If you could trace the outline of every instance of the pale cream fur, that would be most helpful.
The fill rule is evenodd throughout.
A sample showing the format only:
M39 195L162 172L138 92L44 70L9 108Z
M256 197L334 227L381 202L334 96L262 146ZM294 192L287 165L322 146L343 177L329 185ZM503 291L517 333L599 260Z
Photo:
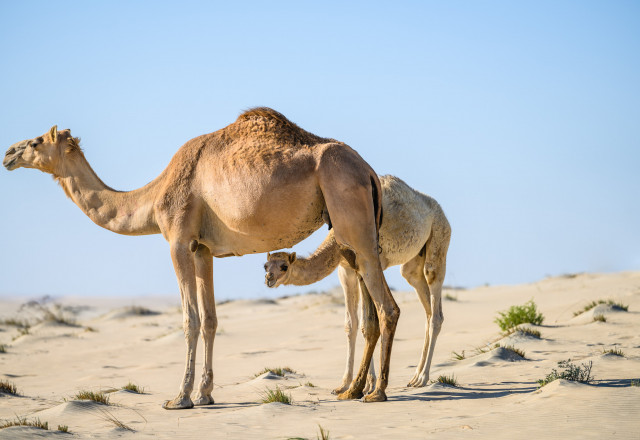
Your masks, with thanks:
M434 348L443 320L441 293L446 270L446 257L451 234L450 226L441 207L433 198L414 190L399 178L392 176L381 176L380 180L383 194L383 219L380 230L381 262L383 269L400 264L402 275L414 288L425 310L427 319L423 349L415 373L407 386L420 387L427 385ZM352 380L356 331L358 326L358 275L342 257L332 230L317 250L307 258L297 257L295 253L278 252L268 255L268 260L265 264L266 284L270 287L289 284L298 285L308 285L323 279L339 266L339 278L345 294L345 328L348 338L347 363L342 383L334 392L340 393L346 389ZM375 375L372 362L367 388ZM363 332L368 324L364 321ZM366 306L366 297L361 303ZM366 310L362 315L367 316Z
M363 394L369 362L378 337L382 334L381 366L382 374L373 393L366 396L365 401L385 401L390 354L399 311L386 283L377 253L377 238L381 215L381 190L377 175L355 151L343 143L314 135L302 129L273 109L258 108L242 113L235 122L220 130L190 140L179 149L166 169L153 181L140 189L128 192L115 191L104 184L92 169L69 130L58 131L55 126L44 135L14 144L7 151L3 164L9 171L21 167L38 169L53 175L70 198L98 225L117 233L130 235L161 234L168 241L182 299L183 324L187 348L185 372L177 398L163 404L166 409L180 409L213 403L213 381L212 358L214 337L217 325L213 286L212 258L257 253L293 246L322 225L323 212L329 214L333 222L336 240L343 251L356 256L360 270L375 304L380 327L366 342L365 352L358 377L339 399L360 398ZM204 369L195 401L190 400L194 386L196 348L199 332L205 343ZM104 134L120 141L116 133L110 131Z

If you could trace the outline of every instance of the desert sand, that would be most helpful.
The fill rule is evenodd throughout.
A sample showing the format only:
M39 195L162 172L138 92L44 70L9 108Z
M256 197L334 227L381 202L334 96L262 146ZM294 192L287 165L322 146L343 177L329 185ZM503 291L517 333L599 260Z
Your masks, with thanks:
M330 391L340 383L347 351L341 290L269 300L226 302L217 306L219 325L214 349L215 405L179 411L165 411L160 404L175 396L183 370L185 351L178 297L107 298L71 297L42 302L42 306L77 322L75 326L48 321L33 325L23 336L19 328L4 321L13 318L37 321L43 316L40 305L24 306L25 298L0 298L0 341L6 352L0 354L0 379L16 384L20 396L0 395L0 420L24 417L49 423L49 431L28 427L11 427L0 430L0 438L143 438L316 439L321 425L332 439L519 438L640 438L640 271L611 274L582 274L548 278L532 284L445 290L444 323L436 348L430 379L454 375L458 387L434 383L422 388L406 388L421 352L425 321L423 309L412 291L393 292L402 312L393 347L387 403L339 402ZM545 318L543 325L529 326L541 332L541 339L517 335L503 337L495 321L498 312L532 299ZM589 384L558 380L539 389L537 382L568 358L578 365L591 362L594 381ZM292 396L293 404L259 403L261 392L277 386ZM108 392L109 406L73 398L79 390ZM574 317L575 313L593 300L610 300L630 306L627 313L602 304ZM288 367L296 372L281 377L270 373L254 376L266 367ZM525 360L494 344L514 345L525 352ZM130 381L144 388L144 395L121 390ZM57 425L67 425L70 435L56 431ZM620 350L624 356L603 353L610 349ZM456 361L451 352L464 353L464 359ZM605 315L606 322L593 321L596 314ZM359 336L358 354L362 349L362 340ZM144 308L156 313L141 314Z

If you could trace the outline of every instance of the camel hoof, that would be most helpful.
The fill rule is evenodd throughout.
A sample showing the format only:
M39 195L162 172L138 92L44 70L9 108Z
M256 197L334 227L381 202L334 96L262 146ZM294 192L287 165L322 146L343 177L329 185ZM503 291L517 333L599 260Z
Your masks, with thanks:
M372 393L367 395L363 398L363 402L382 402L387 400L387 397L384 391L377 389L372 392Z
M186 409L190 409L194 407L192 400L188 397L178 397L169 401L165 401L162 407L165 409L169 410Z
M193 402L194 407L195 406L200 406L211 405L215 403L213 398L209 393L208 395L196 397L196 398Z
M348 385L343 385L331 391L332 394L337 395L338 395L344 392L348 389Z
M362 398L364 394L363 393L362 391L348 389L348 390L342 393L337 396L338 400L353 400Z

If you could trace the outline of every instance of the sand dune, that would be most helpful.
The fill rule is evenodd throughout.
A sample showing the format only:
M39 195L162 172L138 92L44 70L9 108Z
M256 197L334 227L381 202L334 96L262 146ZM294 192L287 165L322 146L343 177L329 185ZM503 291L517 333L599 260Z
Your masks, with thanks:
M388 403L365 404L358 401L338 401L330 392L341 380L346 349L340 293L302 295L275 300L233 301L218 305L219 326L214 349L215 405L183 411L164 411L161 403L175 396L184 366L185 347L177 298L63 298L57 301L69 322L46 321L31 326L28 333L11 324L0 325L0 341L6 352L0 354L0 379L15 383L21 396L0 395L0 419L38 418L49 423L50 431L26 427L0 429L0 438L71 438L55 429L64 424L76 438L228 438L257 439L316 438L319 425L329 430L331 439L517 438L640 438L640 378L640 271L614 274L584 274L546 279L532 284L445 291L458 300L444 302L445 321L436 349L430 379L446 376L456 378L458 387L435 383L422 388L405 388L419 360L425 322L423 310L413 292L395 292L402 313L393 349ZM494 321L497 312L533 299L546 318L541 326L527 325L541 333L540 339L519 333L503 336ZM568 358L576 364L591 363L595 380L588 385L559 379L539 389L537 382ZM0 299L0 319L40 319L38 307L20 308L23 301L13 298ZM293 405L259 403L261 392L277 387L293 397ZM74 398L78 390L109 392L109 406ZM610 300L630 306L626 312L605 303L573 316L593 301ZM281 376L260 372L266 367L288 367L294 371ZM144 388L143 395L120 390L130 381ZM507 349L508 345L524 351L524 358ZM624 357L604 352L612 349L623 352ZM604 316L605 322L593 321L598 315ZM457 360L451 355L454 351L464 359Z

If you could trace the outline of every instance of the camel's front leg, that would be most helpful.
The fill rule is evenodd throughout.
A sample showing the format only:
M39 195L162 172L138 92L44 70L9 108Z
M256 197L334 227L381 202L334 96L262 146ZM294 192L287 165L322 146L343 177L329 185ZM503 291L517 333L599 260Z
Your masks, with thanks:
M187 348L185 372L178 396L174 399L164 403L163 408L168 409L185 409L194 407L190 396L194 385L196 348L198 335L200 328L200 320L198 312L196 280L194 261L194 254L189 249L189 243L179 241L171 243L171 255L179 286L181 295L183 315L183 327Z
M204 344L204 364L202 376L198 392L194 400L196 406L213 404L214 400L212 396L213 384L212 355L217 322L213 284L213 278L212 255L208 248L200 244L195 253L195 269L197 284L197 290L198 306L201 324L201 333Z
M345 298L345 330L348 340L346 366L341 385L332 391L333 394L339 394L348 389L353 377L354 356L356 339L358 328L358 312L357 307L359 298L358 295L358 281L356 272L352 269L340 266L338 270L339 279L342 286Z

